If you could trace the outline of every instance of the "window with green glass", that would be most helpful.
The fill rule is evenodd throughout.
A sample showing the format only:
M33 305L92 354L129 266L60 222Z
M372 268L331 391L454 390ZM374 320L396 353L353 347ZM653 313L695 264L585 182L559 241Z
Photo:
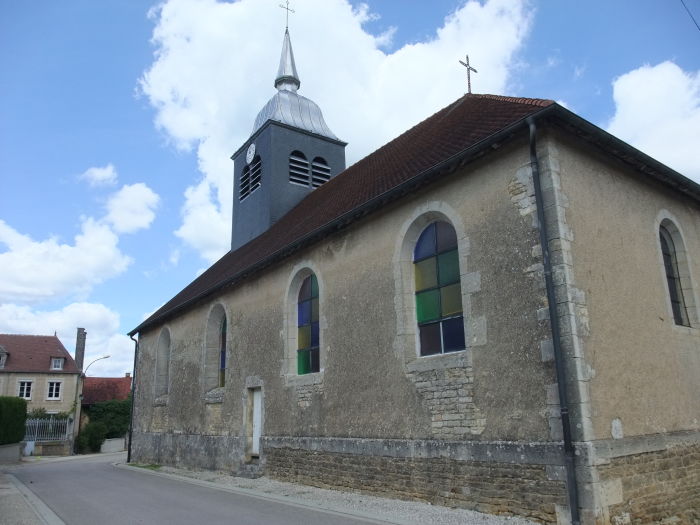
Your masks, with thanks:
M465 348L458 251L456 234L454 228L446 222L438 221L429 225L421 234L414 250L414 269L416 297L416 312L419 330L420 355L424 356L461 350Z
M297 373L301 375L320 371L319 338L319 298L318 283L316 277L312 274L303 280L298 296L297 317L298 334L297 339Z

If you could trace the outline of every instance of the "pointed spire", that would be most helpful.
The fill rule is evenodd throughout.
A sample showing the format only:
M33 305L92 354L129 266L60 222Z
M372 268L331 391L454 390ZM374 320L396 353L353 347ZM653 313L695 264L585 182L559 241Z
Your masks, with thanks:
M297 91L300 86L300 81L296 70L292 47L288 29L285 29L285 33L279 67L274 86L279 90Z

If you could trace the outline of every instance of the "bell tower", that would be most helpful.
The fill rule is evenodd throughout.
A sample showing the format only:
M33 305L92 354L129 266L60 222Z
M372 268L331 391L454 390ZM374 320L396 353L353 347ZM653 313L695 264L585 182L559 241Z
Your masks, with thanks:
M233 215L231 251L235 250L264 232L312 191L345 169L345 143L336 137L326 125L320 108L313 101L298 94L300 83L296 68L289 32L286 27L278 71L274 84L277 91L258 114L250 137L231 157L234 164Z

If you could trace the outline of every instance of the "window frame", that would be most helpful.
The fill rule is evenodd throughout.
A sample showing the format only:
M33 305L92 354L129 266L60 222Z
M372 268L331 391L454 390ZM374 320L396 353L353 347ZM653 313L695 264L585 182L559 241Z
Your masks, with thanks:
M62 389L63 380L47 380L46 400L54 401L58 401L62 400L63 388Z
M51 370L63 370L65 358L59 357L52 357L51 360Z
M303 278L299 287L297 294L297 313L296 317L297 341L296 359L297 365L297 375L302 376L310 374L319 373L321 369L320 360L320 292L317 278L314 272L310 272L307 276ZM301 342L303 333L308 326L308 344L302 346ZM308 321L302 322L301 313L305 309L308 304ZM308 371L301 371L307 368L304 363L304 360L308 361ZM302 358L302 353L307 354L309 358ZM308 294L307 296L305 288L308 282ZM314 302L315 304L315 315L316 319L314 319ZM316 333L314 337L314 330ZM314 345L314 338L316 342Z
M18 387L17 390L17 397L27 400L32 400L33 390L34 390L33 385L34 381L30 379L19 379L17 382ZM26 396L26 385L24 389L25 390L25 395L22 396L23 384L28 384L29 388L29 394L30 395Z

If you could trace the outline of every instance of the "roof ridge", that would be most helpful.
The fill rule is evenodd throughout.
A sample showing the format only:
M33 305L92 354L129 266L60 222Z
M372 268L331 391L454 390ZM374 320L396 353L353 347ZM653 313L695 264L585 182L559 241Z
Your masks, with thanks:
M541 107L546 107L556 103L556 102L550 99L546 99L522 97L513 97L504 95L484 94L476 94L472 93L464 96L468 97L488 99L496 100L521 104L526 104Z
M54 337L58 339L57 335L50 334L46 335L38 334L22 334L4 333L0 333L0 336L24 337L50 337L54 338Z

